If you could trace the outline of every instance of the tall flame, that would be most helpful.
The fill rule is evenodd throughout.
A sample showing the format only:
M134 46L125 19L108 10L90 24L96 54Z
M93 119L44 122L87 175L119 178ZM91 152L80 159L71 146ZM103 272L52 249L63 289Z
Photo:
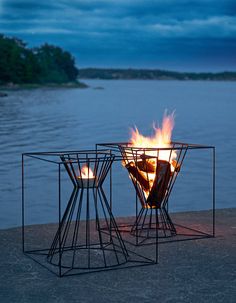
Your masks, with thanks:
M81 169L81 177L84 179L91 179L95 178L93 171L85 164L84 164Z
M162 128L156 128L154 123L153 127L155 131L154 135L150 137L146 137L139 133L139 132L137 128L131 130L131 134L132 136L130 142L132 146L136 147L147 148L168 147L171 141L171 137L172 131L174 127L174 112L168 116L165 111L162 124Z
M166 148L171 147L171 140L172 132L174 127L174 123L175 113L173 112L169 115L168 116L166 111L164 115L161 128L157 128L154 124L153 126L154 130L154 135L149 137L143 136L136 127L134 127L136 128L131 130L131 134L130 145L131 146L139 148ZM177 155L174 151L170 152L170 150L160 150L159 157L160 160L164 160L170 162L170 163L175 159ZM155 156L155 151L154 153L150 151L151 152L146 152L147 155L151 155Z
M145 163L151 165L153 169L145 173L145 172L139 169L140 177L139 182L141 182L141 179L144 178L149 182L149 188L152 188L156 176L157 158L158 155L158 161L163 160L170 163L170 168L173 174L176 168L176 162L177 154L173 149L167 149L172 147L171 140L172 133L174 126L174 111L168 116L166 111L163 116L162 127L158 128L153 125L154 131L154 135L149 137L143 136L136 127L130 131L132 131L129 146L136 147L138 151L137 152L140 156L141 159L144 152L143 149L145 149L145 156L152 156ZM129 165L134 165L131 159L126 159L123 163L124 166ZM150 192L146 189L143 189L146 197L147 198ZM146 150L149 148L160 149L158 153L154 150ZM142 164L142 160L137 161ZM134 175L132 176L136 179Z

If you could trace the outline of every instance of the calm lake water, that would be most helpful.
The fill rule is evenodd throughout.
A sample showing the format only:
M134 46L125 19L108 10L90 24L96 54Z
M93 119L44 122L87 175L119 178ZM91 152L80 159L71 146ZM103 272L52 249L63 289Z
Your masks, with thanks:
M129 137L129 128L135 125L146 135L151 134L153 121L161 122L164 110L176 110L176 122L172 140L178 141L203 144L216 146L217 164L216 169L216 208L235 207L236 192L235 181L236 162L235 158L236 146L236 84L232 82L225 82L135 81L85 81L91 86L87 89L41 89L10 92L8 97L0 99L0 140L1 144L0 155L1 160L0 171L0 228L7 228L21 225L21 153L38 151L72 150L89 148L93 149L96 142L127 141ZM211 151L205 151L189 152L173 191L170 202L172 211L211 209ZM27 161L26 175L27 223L39 223L56 221L57 216L57 194L56 167L36 160ZM135 211L135 202L134 190L125 170L121 167L120 163L114 163L113 202L115 216L132 215ZM66 201L71 189L67 187L64 199ZM105 89L94 89L99 86Z

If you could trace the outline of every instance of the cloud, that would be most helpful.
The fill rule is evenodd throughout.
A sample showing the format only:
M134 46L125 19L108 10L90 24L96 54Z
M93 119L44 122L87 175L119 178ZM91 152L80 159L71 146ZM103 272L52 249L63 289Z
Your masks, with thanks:
M120 35L128 34L130 37L138 35L142 36L146 34L155 37L188 37L192 36L197 37L213 37L219 34L222 37L234 36L236 20L233 14L236 7L231 0L222 1L204 0L160 0L156 1L146 0L131 0L133 1L121 0L114 1L106 0L57 0L59 1L41 0L39 3L32 0L3 0L2 5L2 17L0 23L0 30L6 33L16 33L21 31L39 33L52 34L57 32L80 35L81 33L94 34L94 29L104 35L110 33Z
M198 19L178 21L173 21L168 24L164 24L158 23L150 26L149 30L154 32L162 37L205 37L217 38L222 37L236 37L236 17L222 16L217 16L204 19Z
M10 30L5 30L4 34L15 34L13 35L22 34L26 35L29 34L34 34L32 35L39 34L43 34L48 35L53 34L60 34L65 35L70 34L74 34L74 32L68 29L59 28L41 27L35 27L37 28L32 27L29 29L17 29L13 30L9 29Z
M136 60L145 61L147 57L154 61L155 56L164 59L172 60L171 57L178 56L182 58L182 54L186 56L191 47L194 59L200 53L202 57L211 50L213 52L219 49L218 56L226 54L230 58L232 53L236 50L236 4L235 0L218 1L214 0L69 0L42 0L38 1L32 0L1 0L0 13L0 32L25 39L30 45L41 44L46 42L59 45L73 52L79 58L85 60L96 60L100 62L114 61L116 62L124 60L132 62Z

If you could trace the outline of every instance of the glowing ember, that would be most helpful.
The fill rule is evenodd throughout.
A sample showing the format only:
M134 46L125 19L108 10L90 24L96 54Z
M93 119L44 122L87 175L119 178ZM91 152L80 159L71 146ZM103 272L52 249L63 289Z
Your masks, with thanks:
M81 171L81 178L84 179L94 179L95 177L92 170L86 165L86 164L82 166Z

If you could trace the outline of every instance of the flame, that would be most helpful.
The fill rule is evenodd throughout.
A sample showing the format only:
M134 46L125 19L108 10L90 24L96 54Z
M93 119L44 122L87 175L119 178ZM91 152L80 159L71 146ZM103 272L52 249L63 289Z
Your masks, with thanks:
M163 116L162 127L158 128L153 124L154 131L154 135L149 137L142 135L136 127L131 130L131 137L130 141L129 146L135 147L141 150L137 152L139 153L142 159L143 152L142 149L153 148L172 148L171 140L172 132L174 127L174 123L175 113L173 112L168 116L166 111ZM156 174L157 158L157 151L149 151L145 150L145 155L153 157L147 160L154 168L153 172L143 173L145 172L140 171L140 173L149 183L151 189L155 179ZM175 160L177 157L177 153L173 150L160 150L158 154L158 160L163 160L169 162L170 164L171 171L174 172L176 168L175 165ZM145 196L148 197L149 193L148 189L144 191ZM123 164L126 165L132 162L130 160L126 160Z
M130 145L131 146L139 148L166 148L171 147L171 137L174 126L174 120L175 116L173 111L169 116L165 111L162 123L162 127L160 128L155 127L155 123L153 126L154 130L154 135L149 137L143 136L136 127L134 127L136 128L131 130L131 134ZM159 155L159 159L167 161L171 163L177 156L176 152L168 150L160 150ZM146 155L155 156L156 156L156 153L151 151L147 151L149 152L145 152ZM173 164L172 166L172 170L174 170Z
M93 171L85 164L84 164L81 169L81 177L84 179L91 179L95 178Z

